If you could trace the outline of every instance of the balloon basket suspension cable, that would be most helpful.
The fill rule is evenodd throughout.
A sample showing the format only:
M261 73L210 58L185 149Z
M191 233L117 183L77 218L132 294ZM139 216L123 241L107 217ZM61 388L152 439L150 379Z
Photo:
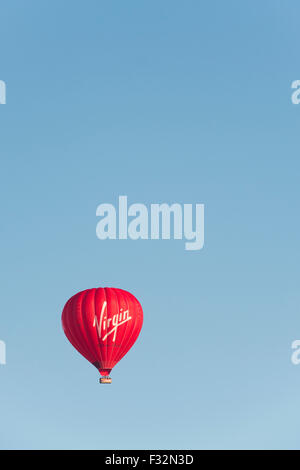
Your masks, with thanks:
M112 379L108 376L104 377L101 377L99 380L100 384L110 384L112 383Z

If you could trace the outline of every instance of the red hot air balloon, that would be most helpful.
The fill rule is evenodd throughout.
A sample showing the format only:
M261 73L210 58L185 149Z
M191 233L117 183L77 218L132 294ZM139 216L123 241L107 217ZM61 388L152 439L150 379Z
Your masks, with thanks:
M65 334L73 346L90 362L98 369L101 375L100 383L111 383L110 373L113 368L131 348L137 339L143 325L143 312L139 301L129 292L115 288L94 288L85 290L74 295L66 303L62 313L62 323Z

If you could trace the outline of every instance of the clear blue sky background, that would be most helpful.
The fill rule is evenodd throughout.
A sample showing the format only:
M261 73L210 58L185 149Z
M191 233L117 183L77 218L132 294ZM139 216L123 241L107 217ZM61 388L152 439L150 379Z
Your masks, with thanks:
M299 248L299 144L300 106L291 104L291 82L300 78L299 49L299 0L204 1L194 0L69 1L11 0L0 5L0 79L7 82L7 105L0 107L1 201L1 297L0 338L7 343L7 366L0 366L0 447L5 449L58 448L84 449L169 448L300 448L300 368L291 364L291 342L300 337ZM113 385L105 387L98 384L98 372L71 347L61 330L60 317L64 302L77 291L96 286L112 286L130 290L143 303L145 324L137 344L113 371ZM184 241L101 241L96 238L96 206L102 202L117 203L118 195L127 195L130 203L204 203L206 207L206 247L200 252L184 251Z

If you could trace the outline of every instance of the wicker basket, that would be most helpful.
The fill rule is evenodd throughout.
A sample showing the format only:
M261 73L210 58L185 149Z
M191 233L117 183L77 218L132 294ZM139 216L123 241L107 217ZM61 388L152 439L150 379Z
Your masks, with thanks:
M103 384L110 384L112 383L112 379L109 377L101 377L99 380L100 383Z

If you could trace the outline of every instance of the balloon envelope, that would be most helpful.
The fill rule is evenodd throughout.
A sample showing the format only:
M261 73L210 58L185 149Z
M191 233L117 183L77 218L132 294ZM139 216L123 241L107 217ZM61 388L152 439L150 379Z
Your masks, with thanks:
M142 327L143 321L143 313L142 308L138 300L130 293L124 290L115 288L95 288L85 290L74 295L66 303L62 313L62 323L65 334L73 346L90 362L97 368L102 376L108 376L112 368L117 364L133 345L137 339Z

